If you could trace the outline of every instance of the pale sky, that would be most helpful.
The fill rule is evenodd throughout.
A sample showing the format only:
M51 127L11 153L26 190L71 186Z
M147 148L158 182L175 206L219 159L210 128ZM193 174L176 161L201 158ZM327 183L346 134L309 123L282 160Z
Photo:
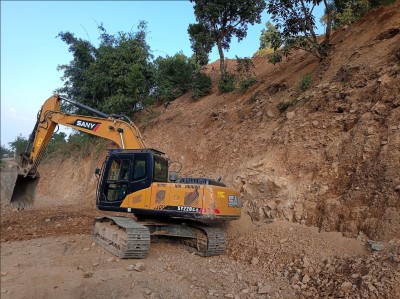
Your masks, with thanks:
M42 1L1 1L1 145L6 145L20 134L24 137L28 137L35 123L37 113L44 101L52 95L55 89L61 87L63 83L60 78L63 74L55 69L61 64L68 64L72 57L66 44L56 37L60 31L69 31L77 37L88 40L97 45L98 35L97 24L103 23L108 33L114 34L120 31L126 32L135 31L140 20L148 21L148 33L147 41L155 58L159 56L173 55L180 51L190 57L192 53L187 30L189 24L195 22L193 11L193 5L188 1ZM259 36L269 18L264 11L261 24L249 26L247 37L240 44L233 38L230 51L225 53L227 58L242 57L251 57L259 46ZM219 59L215 48L209 57L211 62Z

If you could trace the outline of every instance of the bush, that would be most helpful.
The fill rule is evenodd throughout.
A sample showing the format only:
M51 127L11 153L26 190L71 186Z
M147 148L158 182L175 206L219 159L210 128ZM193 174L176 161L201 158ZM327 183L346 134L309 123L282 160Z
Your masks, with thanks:
M226 78L225 80L221 79L219 79L218 86L218 88L221 93L225 93L230 92L235 90L235 76L231 74L227 73Z
M301 80L299 84L296 88L296 92L299 93L306 91L310 86L312 82L312 77L310 73L307 73Z
M282 102L278 103L277 107L280 112L284 112L286 110L290 107L290 102Z
M212 87L212 82L210 77L205 74L198 72L196 72L193 77L192 88L193 89L193 93L192 98L196 99L207 95L211 93Z
M268 62L274 64L274 65L281 62L283 58L281 51L277 50L279 51L276 51L270 55L269 54L268 61Z
M257 82L256 78L252 77L252 78L245 79L239 82L239 91L243 93L244 92L246 91L253 85Z
M157 93L159 97L162 101L167 102L171 101L177 98L187 92L191 86L192 80L192 76L195 66L191 60L182 53L178 53L171 57L167 56L167 58L159 57L155 60L156 72L156 77L155 75L157 89Z

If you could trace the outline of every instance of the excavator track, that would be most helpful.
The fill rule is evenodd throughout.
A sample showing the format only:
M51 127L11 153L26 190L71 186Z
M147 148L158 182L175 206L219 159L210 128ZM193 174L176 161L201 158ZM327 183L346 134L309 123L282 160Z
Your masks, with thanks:
M209 227L205 225L189 225L196 230L196 238L190 239L185 239L182 243L191 247L195 249L196 254L206 257L211 256L217 256L222 254L225 252L226 244L225 236L223 228L215 227Z
M92 237L94 241L115 255L122 259L131 258L137 259L144 258L148 255L150 247L150 233L148 228L127 217L96 217L94 223Z

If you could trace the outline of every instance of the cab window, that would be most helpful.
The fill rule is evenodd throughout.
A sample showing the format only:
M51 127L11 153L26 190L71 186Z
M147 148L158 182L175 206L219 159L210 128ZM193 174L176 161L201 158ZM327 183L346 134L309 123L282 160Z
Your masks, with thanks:
M157 182L167 182L168 178L168 161L159 157L155 156L154 157L154 181Z
M134 167L133 176L132 180L135 181L143 179L147 176L147 161L146 156L144 156L136 155L135 158L134 163Z
M130 165L130 161L128 160L114 160L111 165L110 172L109 170L108 180L117 181L128 181L129 177Z

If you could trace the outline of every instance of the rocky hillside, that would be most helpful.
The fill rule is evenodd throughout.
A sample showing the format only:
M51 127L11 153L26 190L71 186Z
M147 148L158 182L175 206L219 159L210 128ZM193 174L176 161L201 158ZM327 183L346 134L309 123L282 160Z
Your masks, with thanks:
M400 220L400 2L372 11L353 26L333 32L332 49L328 58L323 63L308 53L297 52L278 65L268 64L265 58L253 58L258 82L244 94L236 92L218 95L215 85L213 95L194 101L189 93L174 101L167 107L153 107L144 111L137 120L148 146L164 151L172 158L183 162L182 175L221 177L226 183L240 190L245 201L245 210L254 222L267 223L282 219L317 227L324 231L339 231L348 237L364 237L385 241L400 241ZM96 183L92 174L96 166L101 166L102 157L83 161L66 160L43 164L42 171L53 175L42 177L38 193L43 197L68 198L70 202L92 202ZM219 60L207 66L206 70L216 82L219 75ZM308 73L312 77L311 85L307 89L298 87ZM233 68L236 62L228 61L228 67ZM280 110L284 104L289 107Z

